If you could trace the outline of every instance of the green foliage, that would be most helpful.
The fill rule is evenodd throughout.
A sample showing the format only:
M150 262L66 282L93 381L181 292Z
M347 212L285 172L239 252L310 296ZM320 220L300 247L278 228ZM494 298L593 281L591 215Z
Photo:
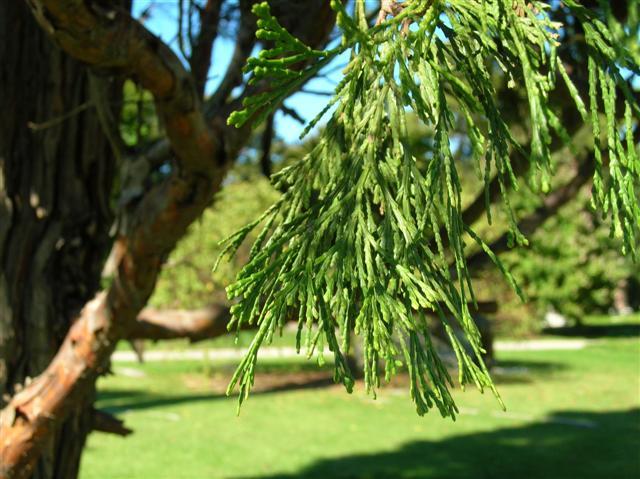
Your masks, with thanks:
M130 81L125 81L123 89L123 105L121 111L120 131L123 139L128 146L138 145L146 141L156 139L159 135L158 117L155 113L155 108L151 93L136 86L134 82Z
M271 14L268 3L264 2L253 6L252 12L258 17L256 37L261 40L275 43L272 48L260 52L257 58L250 58L244 69L245 73L251 72L254 76L248 81L249 85L255 84L264 79L269 79L272 88L268 91L246 98L244 102L245 110L233 112L228 119L229 123L239 126L256 115L255 122L260 123L270 114L270 110L276 107L288 96L291 91L300 87L309 79L318 73L336 54L340 53L343 49L335 49L331 51L323 51L313 50L286 31ZM311 66L301 70L294 70L287 67L310 61Z
M553 217L530 238L530 248L515 250L503 259L517 278L527 296L542 315L550 308L576 320L597 312L606 313L612 305L614 291L620 282L635 275L640 280L638 267L629 256L620 255L620 241L609 236L609 225L599 220L589 207L589 198L584 194Z
M621 76L620 66L626 68L636 73L640 73L640 67L631 52L611 40L612 34L609 28L598 18L594 18L590 10L571 0L565 3L583 24L585 32L585 40L589 49L588 65L589 73L589 106L594 136L596 142L595 155L597 166L594 178L594 205L601 209L604 214L610 212L612 221L612 234L623 239L625 251L635 255L635 246L640 226L640 203L637 190L640 173L640 163L633 137L634 121L640 114L640 108ZM616 85L620 86L626 97L624 103L624 127L620 128L616 108ZM602 153L603 147L608 153L608 181L605 183ZM583 102L574 89L571 89L581 113L586 116ZM558 66L566 82L569 79L559 61ZM606 149L601 145L603 135L606 140ZM601 112L605 118L604 127L601 126Z
M242 167L238 167L229 174L228 183L222 191L212 207L207 209L199 220L193 224L170 256L160 275L151 303L154 307L169 308L195 308L210 305L213 296L230 284L248 257L251 242L256 238L250 235L240 249L232 262L225 263L211 276L212 259L222 250L218 242L258 216L266 208L279 198L279 194L269 183L267 179Z
M495 390L482 360L479 335L467 305L475 300L465 262L466 242L474 242L490 256L515 288L515 282L475 231L462 221L462 187L450 140L457 122L464 121L471 148L471 156L487 187L495 169L513 241L523 245L527 241L518 229L508 190L518 187L509 157L512 151L522 152L536 168L541 189L548 190L552 176L550 146L552 135L568 138L548 99L559 78L568 85L577 107L595 131L598 168L594 181L597 205L612 217L615 232L632 252L638 234L640 207L636 194L640 169L632 137L638 105L628 95L621 120L615 108L615 86L624 88L619 67L638 69L621 45L613 45L605 24L574 2L564 2L585 26L590 82L590 99L583 101L556 53L562 25L551 20L548 4L508 0L406 1L400 14L370 29L367 25L363 0L357 1L354 16L349 15L340 1L332 0L343 35L341 47L322 52L309 49L286 33L271 15L266 2L253 8L259 19L258 37L276 42L247 65L255 81L269 80L271 88L245 101L245 110L230 116L229 122L238 126L250 118L260 120L290 92L344 50L351 50L351 60L329 106L337 105L316 147L302 160L273 176L275 186L286 193L261 217L229 238L224 252L234 251L258 223L264 222L247 263L227 292L239 302L232 309L236 325L257 324L258 331L228 390L239 384L241 402L250 393L259 345L269 341L291 315L298 316L298 350L304 342L308 355L328 347L335 355L335 379L351 390L354 381L343 354L350 350L351 331L363 337L366 386L373 394L380 381L379 361L383 362L387 380L403 364L409 369L412 397L421 415L435 405L443 416L455 416L457 410L449 391L452 380L429 340L424 311L434 311L443 323L458 358L460 383ZM531 143L527 150L511 134L492 82L492 63L499 65L513 87L523 87L529 107ZM412 110L433 133L432 156L425 168L419 168L408 147L407 110ZM470 357L452 332L451 318L460 324L476 356ZM287 68L307 61L301 71Z

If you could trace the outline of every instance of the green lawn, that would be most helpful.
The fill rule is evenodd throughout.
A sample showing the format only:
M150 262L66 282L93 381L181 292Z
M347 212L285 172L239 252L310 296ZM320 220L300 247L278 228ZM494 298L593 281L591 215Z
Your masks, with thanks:
M335 478L640 478L640 325L634 324L595 325L589 334L597 338L586 349L575 351L540 351L500 353L497 379L499 390L508 408L505 414L490 394L481 395L474 390L455 391L462 412L457 421L443 420L434 411L423 418L417 417L402 381L381 391L376 402L359 389L350 396L339 387L326 385L329 374L306 362L268 363L256 383L259 390L243 407L241 416L236 417L236 400L222 395L232 365L183 362L115 365L116 372L125 373L101 380L98 406L122 417L136 433L125 439L93 433L83 462L81 479L284 478L302 477Z

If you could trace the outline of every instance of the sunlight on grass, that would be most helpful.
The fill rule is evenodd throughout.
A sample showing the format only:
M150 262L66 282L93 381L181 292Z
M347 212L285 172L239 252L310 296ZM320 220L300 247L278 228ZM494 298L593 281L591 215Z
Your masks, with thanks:
M500 353L497 383L508 410L504 413L490 394L482 395L473 390L454 392L461 412L456 423L440 418L434 410L423 419L416 415L402 379L381 391L377 401L367 396L359 385L353 395L347 395L341 387L328 385L329 369L319 370L310 362L266 363L257 378L256 391L236 418L236 399L223 396L232 364L209 365L202 362L175 362L114 366L121 374L101 380L98 407L121 416L136 433L126 439L93 433L82 466L81 479L292 477L408 478L457 477L623 478L640 477L640 377L640 345L637 328L631 334L598 339L579 351L529 351Z

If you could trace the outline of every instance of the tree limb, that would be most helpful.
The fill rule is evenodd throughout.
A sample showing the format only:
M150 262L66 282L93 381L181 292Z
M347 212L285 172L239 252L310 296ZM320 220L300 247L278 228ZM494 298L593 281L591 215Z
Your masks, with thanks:
M274 113L271 113L266 120L264 132L262 133L261 144L262 151L260 159L260 168L263 175L268 178L271 176L272 170L272 163L271 154L274 131Z
M576 149L583 149L587 146L592 148L592 129L581 122L576 109L571 107L573 100L566 87L560 87L555 93L554 103L567 106L562 109L562 118L563 124L568 125L566 132L572 136L572 141ZM466 207L462 213L463 222L467 225L471 225L480 219L487 212L487 206L496 203L501 197L502 189L499 178L496 174L491 180L487 188L479 192L470 204ZM509 160L514 176L518 178L525 176L530 171L532 162L519 151L515 150L511 152ZM566 148L562 139L555 135L550 145L550 149L554 155ZM511 124L523 125L523 119L517 115L517 104L511 105L512 110L509 114ZM443 226L440 230L439 234L444 247L450 243L446 228ZM523 146L525 151L530 149L530 144ZM509 105L509 98L504 98L503 102ZM503 93L508 95L512 93L508 90ZM435 238L431 243L435 247Z
M115 276L109 289L100 293L83 308L54 359L42 374L12 398L0 415L0 479L29 478L40 451L70 410L82 402L98 376L105 371L117 341L126 337L153 290L163 262L187 228L202 212L219 189L229 165L250 134L251 126L232 132L225 124L227 109L215 110L211 127L206 123L193 80L172 51L126 12L91 0L28 0L36 19L63 50L95 69L128 76L152 93L156 102L156 109L167 134L174 163L172 173L166 180L152 188L130 211L130 220L115 242L113 257ZM320 43L328 26L318 24L319 18L315 17L301 25ZM327 1L318 1L313 4L331 12Z
M218 303L201 309L193 310L158 310L151 308L145 308L140 314L135 324L128 332L128 339L133 340L145 339L155 341L160 340L187 339L191 342L196 342L208 339L213 339L230 333L227 328L231 319L229 305ZM484 314L491 314L497 311L497 304L493 301L479 301L477 307L470 303L468 308L473 312ZM242 330L252 330L258 326L243 324ZM290 321L298 321L293 316ZM446 308L443 303L440 308Z
M201 98L204 96L205 89L208 73L210 68L213 43L218 33L218 27L220 16L220 12L223 0L207 0L206 4L200 11L200 31L194 45L189 61L196 88Z
M556 214L559 209L570 201L578 194L582 187L590 181L593 175L595 168L595 158L592 152L584 161L579 164L575 174L570 181L553 191L545 197L541 205L533 212L521 220L518 224L519 230L526 236L530 236L551 217ZM489 256L483 251L479 251L467 258L467 265L470 270L478 269L488 264L491 260ZM509 233L507 232L501 236L489 245L490 249L497 255L509 250Z
M139 314L138 319L128 333L128 339L147 339L151 340L188 339L193 342L219 337L228 333L227 327L231 318L229 306L224 304L213 304L208 307L196 310L159 310L151 308L146 308Z
M117 435L122 437L126 437L134 432L134 431L124 426L124 421L104 411L93 409L92 428L93 431Z
M242 70L248 58L250 57L256 42L255 34L256 30L256 19L251 10L251 5L255 2L247 0L240 1L240 24L236 39L236 42L230 63L221 82L216 91L207 102L207 111L210 112L217 110L226 102L233 89L242 83Z
M0 478L28 478L41 449L58 424L104 371L117 340L126 336L125 332L151 294L163 261L191 222L198 217L222 182L224 166L220 158L220 143L205 123L193 82L171 50L122 10L108 9L80 0L34 0L30 4L36 18L64 50L95 68L105 69L134 77L155 96L159 115L163 121L176 158L175 173L142 200L133 215L135 220L128 232L117 239L116 275L109 290L101 293L84 307L57 354L43 374L18 394L13 397L0 416L0 458Z

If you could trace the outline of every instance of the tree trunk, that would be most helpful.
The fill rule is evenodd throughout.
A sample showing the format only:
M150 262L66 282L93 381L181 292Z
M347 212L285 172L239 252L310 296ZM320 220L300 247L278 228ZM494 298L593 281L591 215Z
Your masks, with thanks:
M94 109L90 104L89 83L85 68L55 47L33 18L24 1L2 1L0 7L0 181L0 410L19 387L45 369L58 349L78 311L98 291L102 265L111 243L109 229L111 225L110 194L116 165ZM67 479L77 477L81 453L93 419L91 403L86 403L71 414L48 443L33 475L37 479ZM117 105L118 93L114 84L112 102Z

